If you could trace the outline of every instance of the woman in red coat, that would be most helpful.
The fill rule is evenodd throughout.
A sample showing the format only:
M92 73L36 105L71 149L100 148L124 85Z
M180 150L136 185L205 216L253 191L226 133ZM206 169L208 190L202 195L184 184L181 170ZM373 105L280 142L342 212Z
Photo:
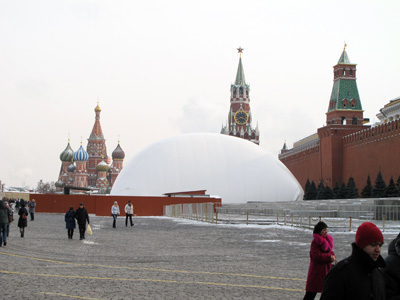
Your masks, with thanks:
M334 244L331 236L326 233L328 232L327 225L323 222L319 222L314 226L313 236L313 240L311 244L310 253L310 264L307 278L306 289L306 293L303 300L314 300L318 292L322 292L324 278L332 266L332 262L336 261L335 255L333 251Z

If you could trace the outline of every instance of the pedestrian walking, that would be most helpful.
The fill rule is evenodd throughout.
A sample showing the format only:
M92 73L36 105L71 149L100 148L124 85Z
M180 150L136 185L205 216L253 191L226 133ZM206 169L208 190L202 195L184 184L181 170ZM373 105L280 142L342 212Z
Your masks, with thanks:
M75 219L77 220L80 234L80 240L81 240L85 239L86 223L90 224L88 213L86 209L83 204L81 202L78 208L75 212Z
M326 223L322 222L318 222L314 227L313 234L313 239L311 243L310 252L310 262L307 279L306 286L306 293L303 300L314 300L317 294L322 292L324 278L328 272L332 267L332 263L336 261L336 257L333 250L334 246L333 238L328 234L328 227Z
M120 215L120 211L117 201L115 201L113 206L111 208L111 214L113 218L113 228L116 228L116 224L117 216Z
M384 239L382 234L378 227L374 224L369 222L365 222L358 227L356 234L355 241L352 245L352 254L347 258L339 262L330 270L325 278L323 285L323 290L320 300L363 300L368 299L381 300L385 300L385 284L381 268L385 268L385 262L380 254Z
M20 230L20 235L22 238L24 237L25 227L27 227L28 221L27 219L28 215L28 211L25 206L26 206L25 202L23 201L21 201L20 208L18 212L19 218L18 222L18 226Z
M65 216L66 228L68 232L68 239L72 239L73 237L74 229L76 228L75 213L73 206L72 208L71 206L67 212L66 212Z
M386 290L386 300L400 300L400 234L388 245L388 256L385 258L386 266L383 273L384 275Z
M6 199L3 198L5 204L8 210L8 223L6 227L7 237L7 238L9 237L10 227L10 226L14 219L13 214L14 216L14 209L12 205L10 205L9 201L6 197Z
M7 244L7 228L9 221L9 211L4 201L2 200L0 200L0 248L2 245L6 246Z
M125 224L127 228L128 220L129 217L130 223L131 227L132 226L134 225L132 219L132 218L134 211L133 205L132 205L130 200L129 200L125 207L125 211L126 217Z
M21 203L20 198L17 198L15 205L16 210L17 214L21 205Z
M29 211L30 217L30 221L34 221L34 215L35 211L36 203L35 199L32 199L31 202L28 202Z

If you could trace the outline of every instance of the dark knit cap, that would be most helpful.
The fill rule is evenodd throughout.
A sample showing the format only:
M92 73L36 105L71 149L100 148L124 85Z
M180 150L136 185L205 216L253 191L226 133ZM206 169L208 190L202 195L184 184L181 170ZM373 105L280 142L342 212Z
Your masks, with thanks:
M328 228L327 224L321 221L322 222L318 222L314 227L313 233L315 234L318 233L318 234L323 230L327 228Z
M358 227L355 238L355 242L358 247L363 248L371 244L379 242L379 243L383 243L384 242L384 238L382 233L378 227L374 224L370 222L365 222Z

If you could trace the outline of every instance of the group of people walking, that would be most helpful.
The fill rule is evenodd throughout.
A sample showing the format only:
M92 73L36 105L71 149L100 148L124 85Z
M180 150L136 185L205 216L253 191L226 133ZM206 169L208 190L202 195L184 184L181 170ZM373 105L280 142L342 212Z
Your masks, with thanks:
M30 202L23 199L11 199L3 198L0 202L0 246L6 246L10 231L10 226L14 219L14 209L16 209L19 217L18 219L17 226L19 227L20 235L23 239L25 233L25 229L28 224L28 216L31 215L31 221L35 220L34 219L34 215L36 204L36 202L33 198ZM25 207L28 206L28 209Z
M78 208L77 208L75 212L73 207L69 208L65 215L66 228L68 231L68 239L73 239L74 230L76 227L76 221L77 221L79 229L80 239L81 240L85 239L86 225L86 221L88 225L89 224L90 224L89 216L87 211L83 203L80 203Z
M382 246L384 242L384 238L382 233L376 225L370 222L366 222L360 225L357 230L354 243L352 243L352 252L350 256L337 263L336 262L336 257L333 250L334 246L333 238L327 232L329 227L323 222L319 222L314 226L313 237L310 249L310 264L307 278L306 289L306 293L303 300L314 300L317 294L322 292L320 300L362 300L366 299L383 300L385 299L390 300L400 299L400 233L390 244L388 250L388 255L385 260L380 254Z
M77 209L76 212L73 207L70 207L68 211L66 212L65 217L66 228L68 232L68 239L73 239L74 230L76 227L76 221L78 224L80 236L80 240L85 239L86 223L90 224L88 213L82 202ZM134 213L134 209L130 200L125 207L125 215L126 213L125 225L128 226L128 219L130 223L130 226L134 226L133 222L132 217ZM120 209L116 200L111 208L111 214L113 218L113 228L116 228L116 224L117 218L120 214Z
M128 225L128 218L130 222L130 226L134 226L134 224L132 220L132 217L134 213L134 209L132 204L130 200L129 200L127 204L125 206L125 212L126 216L125 221L126 228ZM116 200L111 208L111 215L113 218L113 228L116 228L116 224L117 218L120 214L120 210L117 202Z

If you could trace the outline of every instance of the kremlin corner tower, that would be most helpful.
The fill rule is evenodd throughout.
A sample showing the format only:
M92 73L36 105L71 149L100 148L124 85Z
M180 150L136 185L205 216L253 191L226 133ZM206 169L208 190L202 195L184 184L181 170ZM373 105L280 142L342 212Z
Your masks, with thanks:
M231 84L230 93L230 109L228 115L227 125L222 127L221 134L224 134L238 137L252 142L259 145L259 139L260 133L257 125L255 129L252 128L252 116L250 106L250 85L246 84L241 55L242 55L243 49L239 47L237 50L240 54L238 67L236 77L234 84Z
M95 110L95 122L91 133L89 137L86 152L82 145L82 140L79 148L75 153L71 148L69 139L66 149L60 155L60 159L62 163L58 179L56 183L57 192L61 192L64 187L69 187L73 190L74 187L79 188L89 188L95 190L102 194L109 193L116 179L123 167L123 162L125 154L121 147L119 142L112 154L112 161L107 154L106 142L101 128L100 119L101 108L98 103Z

